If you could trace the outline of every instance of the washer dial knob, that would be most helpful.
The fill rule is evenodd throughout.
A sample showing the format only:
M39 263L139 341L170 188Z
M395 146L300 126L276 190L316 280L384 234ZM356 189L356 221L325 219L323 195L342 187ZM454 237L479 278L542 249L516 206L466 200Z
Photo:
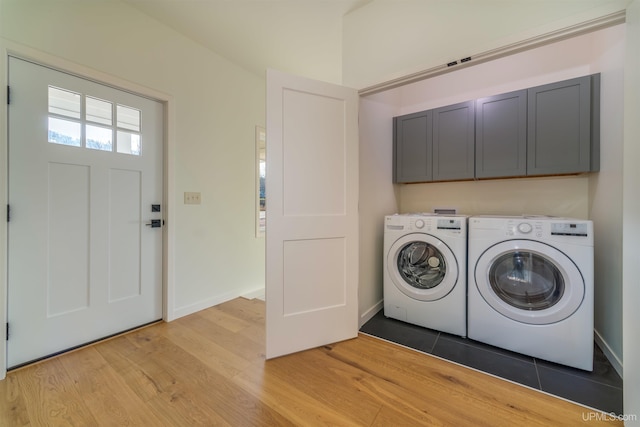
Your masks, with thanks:
M417 219L415 223L416 228L421 229L425 226L425 224L424 220L420 219Z
M533 228L530 223L520 223L517 228L518 228L518 231L524 234L527 234L531 232Z

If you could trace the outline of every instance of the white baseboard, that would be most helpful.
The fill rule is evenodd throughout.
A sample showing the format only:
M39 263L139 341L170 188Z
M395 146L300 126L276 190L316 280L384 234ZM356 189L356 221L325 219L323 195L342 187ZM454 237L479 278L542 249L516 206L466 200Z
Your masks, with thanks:
M378 301L375 305L364 312L360 317L359 324L359 329L376 314L379 310L383 308L383 300Z
M231 292L224 294L200 301L196 303L181 307L175 309L171 320L174 320L194 313L228 301L241 296L240 292Z
M266 287L262 286L250 291L249 291L241 295L243 297L247 299L259 299L264 300L265 298L265 288Z
M594 335L595 341L598 346L603 352L613 367L622 379L623 377L623 366L622 362L619 357L615 354L611 348L604 340L597 330L594 330Z

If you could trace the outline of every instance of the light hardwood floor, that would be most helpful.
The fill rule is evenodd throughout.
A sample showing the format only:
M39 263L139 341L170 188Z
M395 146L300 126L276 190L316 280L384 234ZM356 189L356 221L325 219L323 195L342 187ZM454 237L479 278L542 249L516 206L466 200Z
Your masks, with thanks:
M364 335L355 339L268 361L264 360L264 302L239 298L169 323L160 323L101 342L9 373L5 381L0 381L0 426L48 425L101 426L185 426L208 425L251 426L414 426L427 425L468 426L526 426L623 425L619 422L596 417L589 409L426 355Z

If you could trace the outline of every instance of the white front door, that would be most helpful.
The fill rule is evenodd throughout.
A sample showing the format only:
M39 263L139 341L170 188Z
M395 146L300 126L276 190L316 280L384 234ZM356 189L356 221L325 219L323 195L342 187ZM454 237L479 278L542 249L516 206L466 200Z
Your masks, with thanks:
M162 318L162 231L163 106L158 102L23 60L11 57L9 61L9 192L10 220L8 224L8 367L13 367Z
M355 90L268 70L267 76L267 156L266 190L267 206L266 247L266 347L267 359L355 337L358 331L358 303L357 299L358 271L358 134L357 130L358 96Z

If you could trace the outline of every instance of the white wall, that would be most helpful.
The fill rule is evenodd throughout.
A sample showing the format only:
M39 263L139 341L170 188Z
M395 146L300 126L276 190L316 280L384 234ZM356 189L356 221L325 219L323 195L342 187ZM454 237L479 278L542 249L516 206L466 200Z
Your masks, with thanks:
M379 94L361 99L359 115L360 145L359 212L360 259L359 278L359 305L360 325L365 323L382 308L383 241L383 219L385 215L394 214L398 209L398 201L392 180L392 145L388 143L392 138L392 116L399 114L398 99L393 98L394 94Z
M624 234L623 239L623 316L624 328L623 332L624 346L624 414L637 416L635 421L626 421L625 426L640 426L640 341L638 330L640 323L640 287L639 283L640 271L640 251L638 247L640 240L640 197L638 197L640 178L640 114L640 0L635 0L627 11L627 36L625 76L624 153L624 163L623 194L624 198L623 215Z
M564 28L622 10L630 0L577 0L561 1L553 0L521 1L461 0L454 2L435 0L408 0L400 2L376 0L346 15L344 19L343 54L343 83L349 87L362 88L460 59Z
M175 318L264 286L264 239L255 238L255 125L264 125L264 80L203 48L138 11L119 2L56 0L1 0L0 39L2 54L0 61L0 80L6 82L6 49L35 53L36 56L57 58L79 67L96 76L106 75L167 95L170 118L168 133L170 138L168 224L173 236L169 262L173 292L167 318ZM201 191L202 205L183 205L184 191ZM3 185L7 176L5 131L1 131L0 146L3 160L0 169ZM0 289L0 311L4 311L4 285ZM6 236L2 233L0 247L6 247ZM5 203L6 192L4 187L1 194ZM7 277L3 267L0 276Z
M623 129L624 83L625 25L621 25L618 31L601 32L601 37L594 39L591 45L594 61L593 68L601 73L601 165L599 173L589 175L589 218L594 221L595 277L595 310L594 315L596 340L618 372L622 372L623 340L622 303L623 299L622 278L622 249L623 229L622 225L623 183Z
M596 332L612 356L614 364L622 361L622 339L621 298L622 288L620 255L621 251L622 183L622 123L624 90L621 81L624 59L625 28L622 24L435 77L381 93L391 100L386 119L390 123L393 109L401 115L570 78L602 72L602 85L601 174L570 176L399 185L396 189L399 212L432 212L435 207L456 208L463 214L538 214L593 219L597 223L596 270L596 295L607 293L608 297L596 302ZM387 143L378 145L379 155L391 151L392 137L386 130ZM361 287L369 285L380 290L382 278L378 275L376 280L369 278L367 283L361 282ZM373 255L362 252L363 262L373 262ZM386 198L394 192L383 187L378 191ZM390 179L389 168L380 170L386 179ZM359 293L372 295L376 292L361 289ZM366 307L361 307L361 312L366 312ZM378 237L383 234L380 226Z

